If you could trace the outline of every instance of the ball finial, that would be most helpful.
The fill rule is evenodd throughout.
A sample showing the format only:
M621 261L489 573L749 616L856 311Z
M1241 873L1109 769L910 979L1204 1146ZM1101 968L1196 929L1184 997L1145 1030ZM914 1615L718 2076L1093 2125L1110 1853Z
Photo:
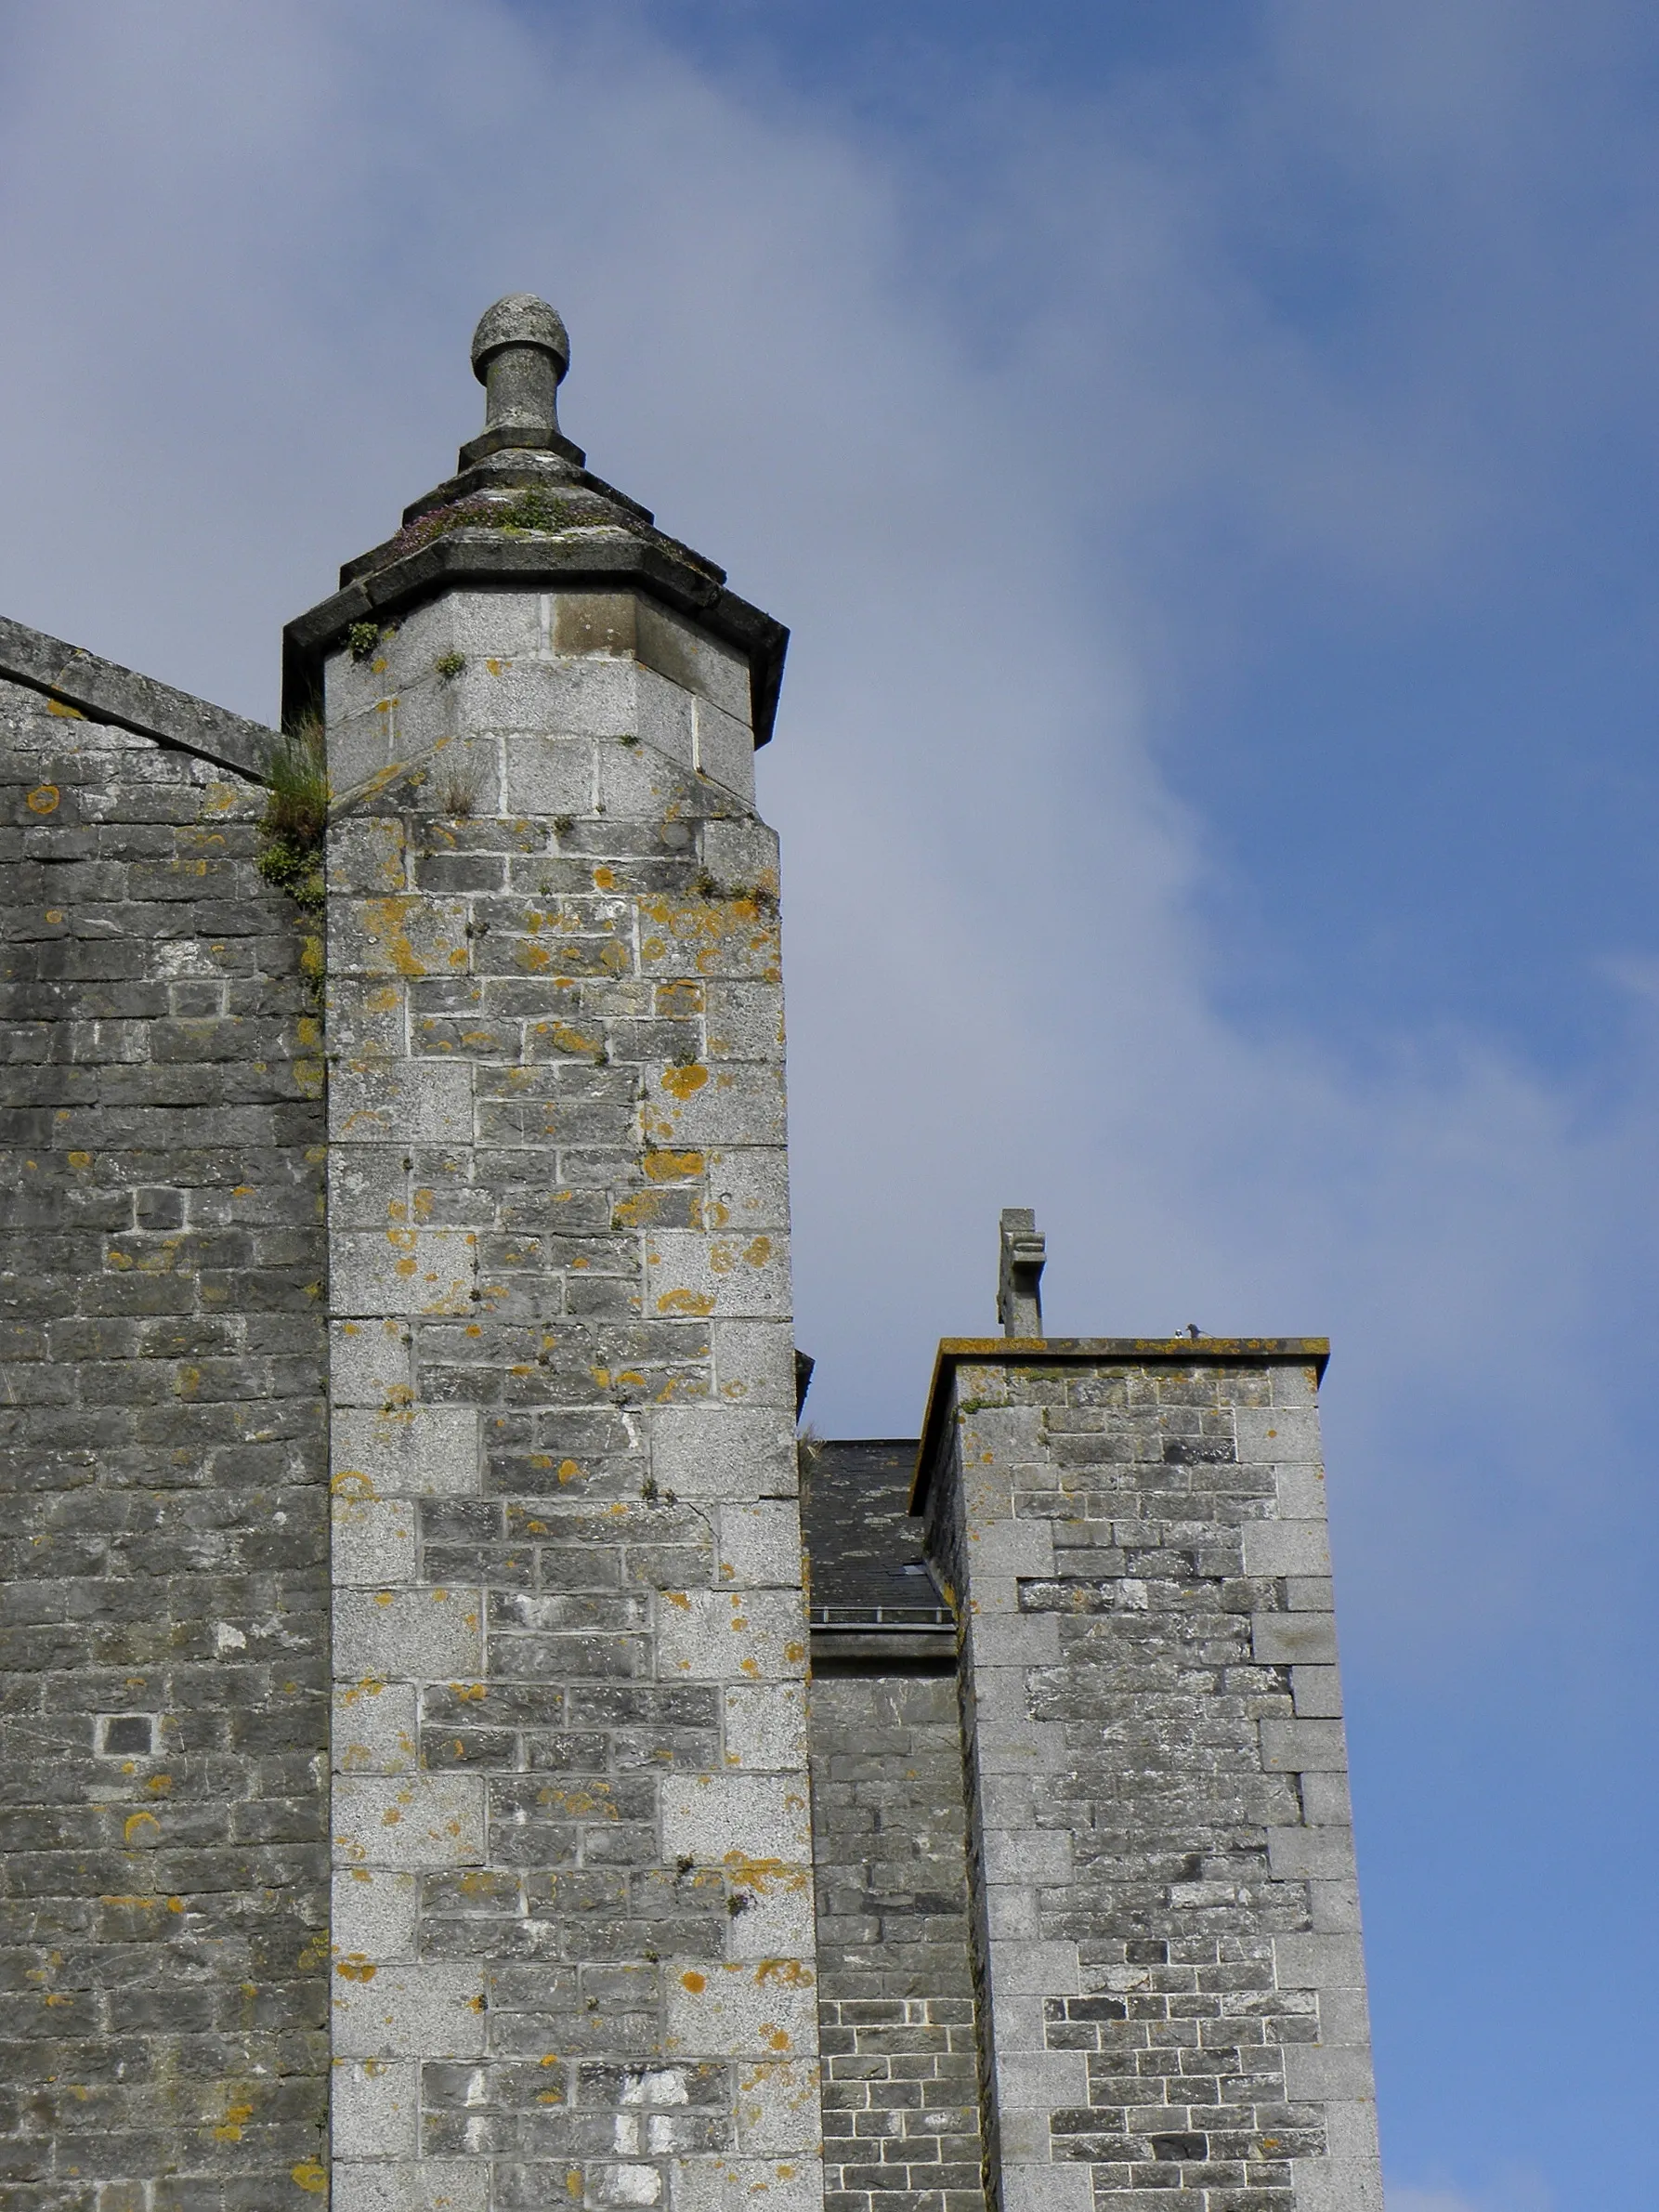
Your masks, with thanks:
M474 371L480 382L489 383L489 362L504 347L528 347L552 356L556 365L556 378L561 381L568 368L570 354L568 332L556 309L531 294L515 294L503 297L487 309L477 324L472 340L471 358Z
M475 373L485 386L487 398L483 439L474 441L474 448L490 452L511 447L562 448L556 411L557 389L569 365L569 342L563 321L553 307L530 294L515 294L495 302L480 319L472 340L471 358Z

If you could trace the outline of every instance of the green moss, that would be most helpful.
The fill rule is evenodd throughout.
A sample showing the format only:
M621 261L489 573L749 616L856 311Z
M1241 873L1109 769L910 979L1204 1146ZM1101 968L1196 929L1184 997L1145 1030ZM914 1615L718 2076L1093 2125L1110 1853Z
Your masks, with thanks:
M465 529L552 534L574 527L592 526L630 527L621 514L586 503L580 503L541 488L529 488L506 501L476 494L428 512L405 528L392 543L397 556L412 552L452 531Z
M460 675L467 666L467 656L457 650L451 650L437 658L433 664L436 673L447 682Z
M705 867L699 870L692 881L692 889L697 896L711 902L750 902L763 915L773 918L780 910L777 893L764 883L750 885L724 883Z

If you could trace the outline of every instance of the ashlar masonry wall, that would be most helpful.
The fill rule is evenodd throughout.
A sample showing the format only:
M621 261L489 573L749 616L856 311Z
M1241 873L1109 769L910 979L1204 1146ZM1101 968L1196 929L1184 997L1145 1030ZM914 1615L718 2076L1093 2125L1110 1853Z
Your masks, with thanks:
M995 2202L1002 2212L1081 2212L1087 2206L1186 2212L1380 2212L1381 2197L1315 1403L1322 1343L1152 1345L1063 1342L944 1346L923 1451L930 1551L959 1601L982 2061Z
M60 698L0 681L0 879L4 879L3 1354L0 1688L0 2193L16 2212L252 2212L316 2201L327 2187L327 1516L323 1408L322 1065L294 910L253 866L262 792L249 776L80 715ZM198 724L233 721L80 655L79 680ZM7 624L7 646L56 669L70 648Z
M985 2212L965 1852L962 1750L956 1679L950 1674L848 1672L815 1680L811 1692L812 1769L818 1924L827 2212Z
M797 1512L775 839L752 814L747 665L688 625L630 595L454 590L407 614L365 658L340 649L327 664L328 746L335 785L362 793L331 835L329 975L334 1661L334 2162L336 2211L636 2205L710 2212L753 2200L779 2212L821 2205L812 1883L804 1721L806 1643Z

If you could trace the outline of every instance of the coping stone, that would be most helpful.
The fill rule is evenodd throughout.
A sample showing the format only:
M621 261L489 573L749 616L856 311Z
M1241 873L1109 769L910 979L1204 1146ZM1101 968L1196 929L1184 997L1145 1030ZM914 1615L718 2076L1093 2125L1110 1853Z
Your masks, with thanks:
M270 752L279 741L278 732L33 628L0 616L0 675L39 692L93 720L119 726L263 781L268 780Z

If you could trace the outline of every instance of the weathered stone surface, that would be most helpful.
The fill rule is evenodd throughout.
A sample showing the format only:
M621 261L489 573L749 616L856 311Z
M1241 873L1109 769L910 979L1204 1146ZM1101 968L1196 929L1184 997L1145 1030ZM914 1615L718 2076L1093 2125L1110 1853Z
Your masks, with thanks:
M698 773L698 721L730 679L725 647L677 639L661 615L581 623L552 601L472 589L427 603L361 660L341 651L327 665L328 733L336 784L376 779L331 833L329 974L335 1735L335 2057L397 2068L397 2097L376 2099L358 2071L334 2166L343 2204L542 2204L734 2205L764 2182L767 2204L820 2203L815 1944L803 1699L807 1651L795 1479L775 841L749 812L743 778ZM615 648L623 633L686 663L698 690Z
M1080 1343L960 1349L941 1363L924 1468L929 1551L964 1620L962 1684L984 2095L1004 2205L1249 2205L1252 2212L1379 2205L1369 2052L1318 1456L1315 1362L1246 1345L1147 1358Z
M34 638L33 673L51 692L0 683L0 857L5 891L4 1248L5 1489L0 1945L12 1995L1 2057L0 2161L19 2205L170 2205L209 2212L299 2203L327 2182L327 1624L320 1041L292 907L253 868L260 791L234 770L64 710L126 674ZM166 690L131 678L129 714ZM201 709L179 740L215 729L215 709Z
M920 2202L933 2212L985 2212L964 1843L963 1768L954 1677L847 1675L816 1682L811 1690L815 1877L817 1906L827 2197L839 2212L907 2212Z

